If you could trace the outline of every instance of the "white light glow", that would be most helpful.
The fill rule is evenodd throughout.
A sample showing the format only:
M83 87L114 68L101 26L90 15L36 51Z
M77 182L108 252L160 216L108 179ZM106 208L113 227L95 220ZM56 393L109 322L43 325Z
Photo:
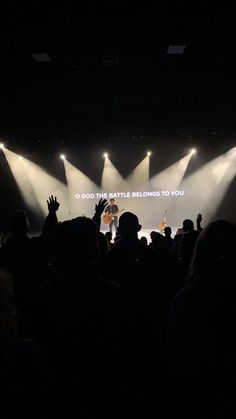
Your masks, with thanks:
M172 190L185 189L180 186L182 181L184 177L192 156L191 152L162 171L158 173L150 179L150 186L155 190ZM169 198L167 202L160 201L160 205L158 207L158 211L154 206L149 209L150 216L154 219L158 217L161 219L165 210L168 209L168 219L172 219L175 217L176 213L175 207L176 203L176 198Z
M180 214L185 214L185 218L195 218L197 213L203 213L205 223L212 221L219 208L230 185L236 174L236 154L232 148L228 153L223 154L204 165L192 174L185 178L181 185L181 189L185 189L185 195L188 201L182 200L184 201L176 200L175 203L175 211Z
M149 177L150 163L150 159L147 154L137 165L133 170L126 180L129 190L134 191L139 191L141 192L149 190ZM125 202L126 208L125 206L126 211L130 211L135 213L141 221L144 224L150 221L151 218L149 213L150 209L150 200L140 199L136 199L134 200ZM153 204L151 207L154 207Z
M62 160L65 160L66 156L63 154L61 154L60 157Z
M137 188L138 185L142 185L143 190L147 190L149 185L149 174L150 160L147 154L142 161L137 165L127 179L128 184L130 185L131 189Z
M4 144L2 143L0 143L0 149L4 150L2 149L4 149Z
M107 152L106 151L103 155L104 158L108 158L108 156L109 156Z
M168 190L168 189L177 190L184 176L190 161L192 154L192 152L179 160L168 167L151 178L150 183L151 184L153 188L160 188Z
M85 215L88 216L93 216L94 211L94 207L92 203L87 199L82 199L79 203L75 196L79 195L82 197L85 193L85 197L89 194L95 194L99 189L98 185L94 182L80 170L69 162L66 158L63 161L65 172L66 179L67 183L67 200L69 207L67 218L74 218L77 216Z
M147 156L151 156L152 153L150 152L152 151L148 151L147 154Z
M191 149L191 153L192 155L196 154L197 151L196 148L192 148L194 149Z
M125 181L117 169L108 157L107 157L104 162L104 166L102 174L101 189L102 191L106 191L111 192L117 189L121 189L123 190L125 186Z
M46 202L49 196L53 195L57 197L58 201L62 204L60 210L60 215L63 219L67 218L68 211L67 208L67 198L65 185L53 177L42 168L31 161L16 154L5 147L4 148L4 153L10 168L24 200L28 207L34 210L34 212L46 215L48 210Z

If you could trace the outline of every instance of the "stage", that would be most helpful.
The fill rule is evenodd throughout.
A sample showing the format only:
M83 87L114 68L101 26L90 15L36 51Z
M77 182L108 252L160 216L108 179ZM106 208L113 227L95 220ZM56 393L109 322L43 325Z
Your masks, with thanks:
M152 229L143 229L138 233L138 237L141 238L143 236L147 238L148 243L150 243L150 234L152 231L156 231L160 233L160 230L158 228L154 228ZM179 227L171 227L172 231L172 234L171 236L173 239L176 233L178 228L181 228ZM105 229L104 228L100 231L105 234L108 230L109 232L109 228ZM114 231L113 229L113 241L114 239Z

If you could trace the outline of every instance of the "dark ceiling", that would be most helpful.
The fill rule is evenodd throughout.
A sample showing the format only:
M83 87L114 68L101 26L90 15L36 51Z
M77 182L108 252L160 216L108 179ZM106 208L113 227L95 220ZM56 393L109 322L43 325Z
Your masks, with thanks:
M163 6L151 5L129 7L119 2L115 5L94 6L90 1L87 8L77 8L69 1L63 6L50 7L45 2L35 1L27 8L23 8L21 2L15 3L9 2L8 10L1 13L0 34L0 134L8 136L21 135L61 134L65 136L80 132L96 133L118 129L196 129L203 127L225 131L235 128L234 116L236 91L235 4L231 3L210 6L202 2L174 2L165 1ZM186 45L183 55L167 55L169 45ZM32 54L46 53L50 62L37 62Z

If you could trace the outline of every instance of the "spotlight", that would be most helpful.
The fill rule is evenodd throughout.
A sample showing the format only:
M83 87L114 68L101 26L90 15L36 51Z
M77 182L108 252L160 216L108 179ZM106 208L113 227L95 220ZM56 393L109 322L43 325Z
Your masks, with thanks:
M61 154L60 157L62 160L66 160L64 159L66 158L64 154Z
M148 151L147 154L147 156L151 156L152 153L150 152L152 151Z
M106 152L103 154L104 158L108 158L108 153Z
M22 156L18 156L18 159L21 160L22 160Z
M197 151L194 147L191 151L192 156L194 153L195 155Z
M0 149L2 149L3 151L4 145L3 143L2 143L0 143Z

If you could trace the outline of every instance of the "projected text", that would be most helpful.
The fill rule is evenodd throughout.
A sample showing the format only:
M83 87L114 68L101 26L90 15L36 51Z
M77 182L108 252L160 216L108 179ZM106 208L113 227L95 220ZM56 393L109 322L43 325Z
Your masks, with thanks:
M76 199L100 199L123 198L127 199L134 198L149 198L168 197L172 197L174 196L179 197L184 196L184 190L160 190L156 191L143 191L119 192L87 193L76 193L75 196Z

